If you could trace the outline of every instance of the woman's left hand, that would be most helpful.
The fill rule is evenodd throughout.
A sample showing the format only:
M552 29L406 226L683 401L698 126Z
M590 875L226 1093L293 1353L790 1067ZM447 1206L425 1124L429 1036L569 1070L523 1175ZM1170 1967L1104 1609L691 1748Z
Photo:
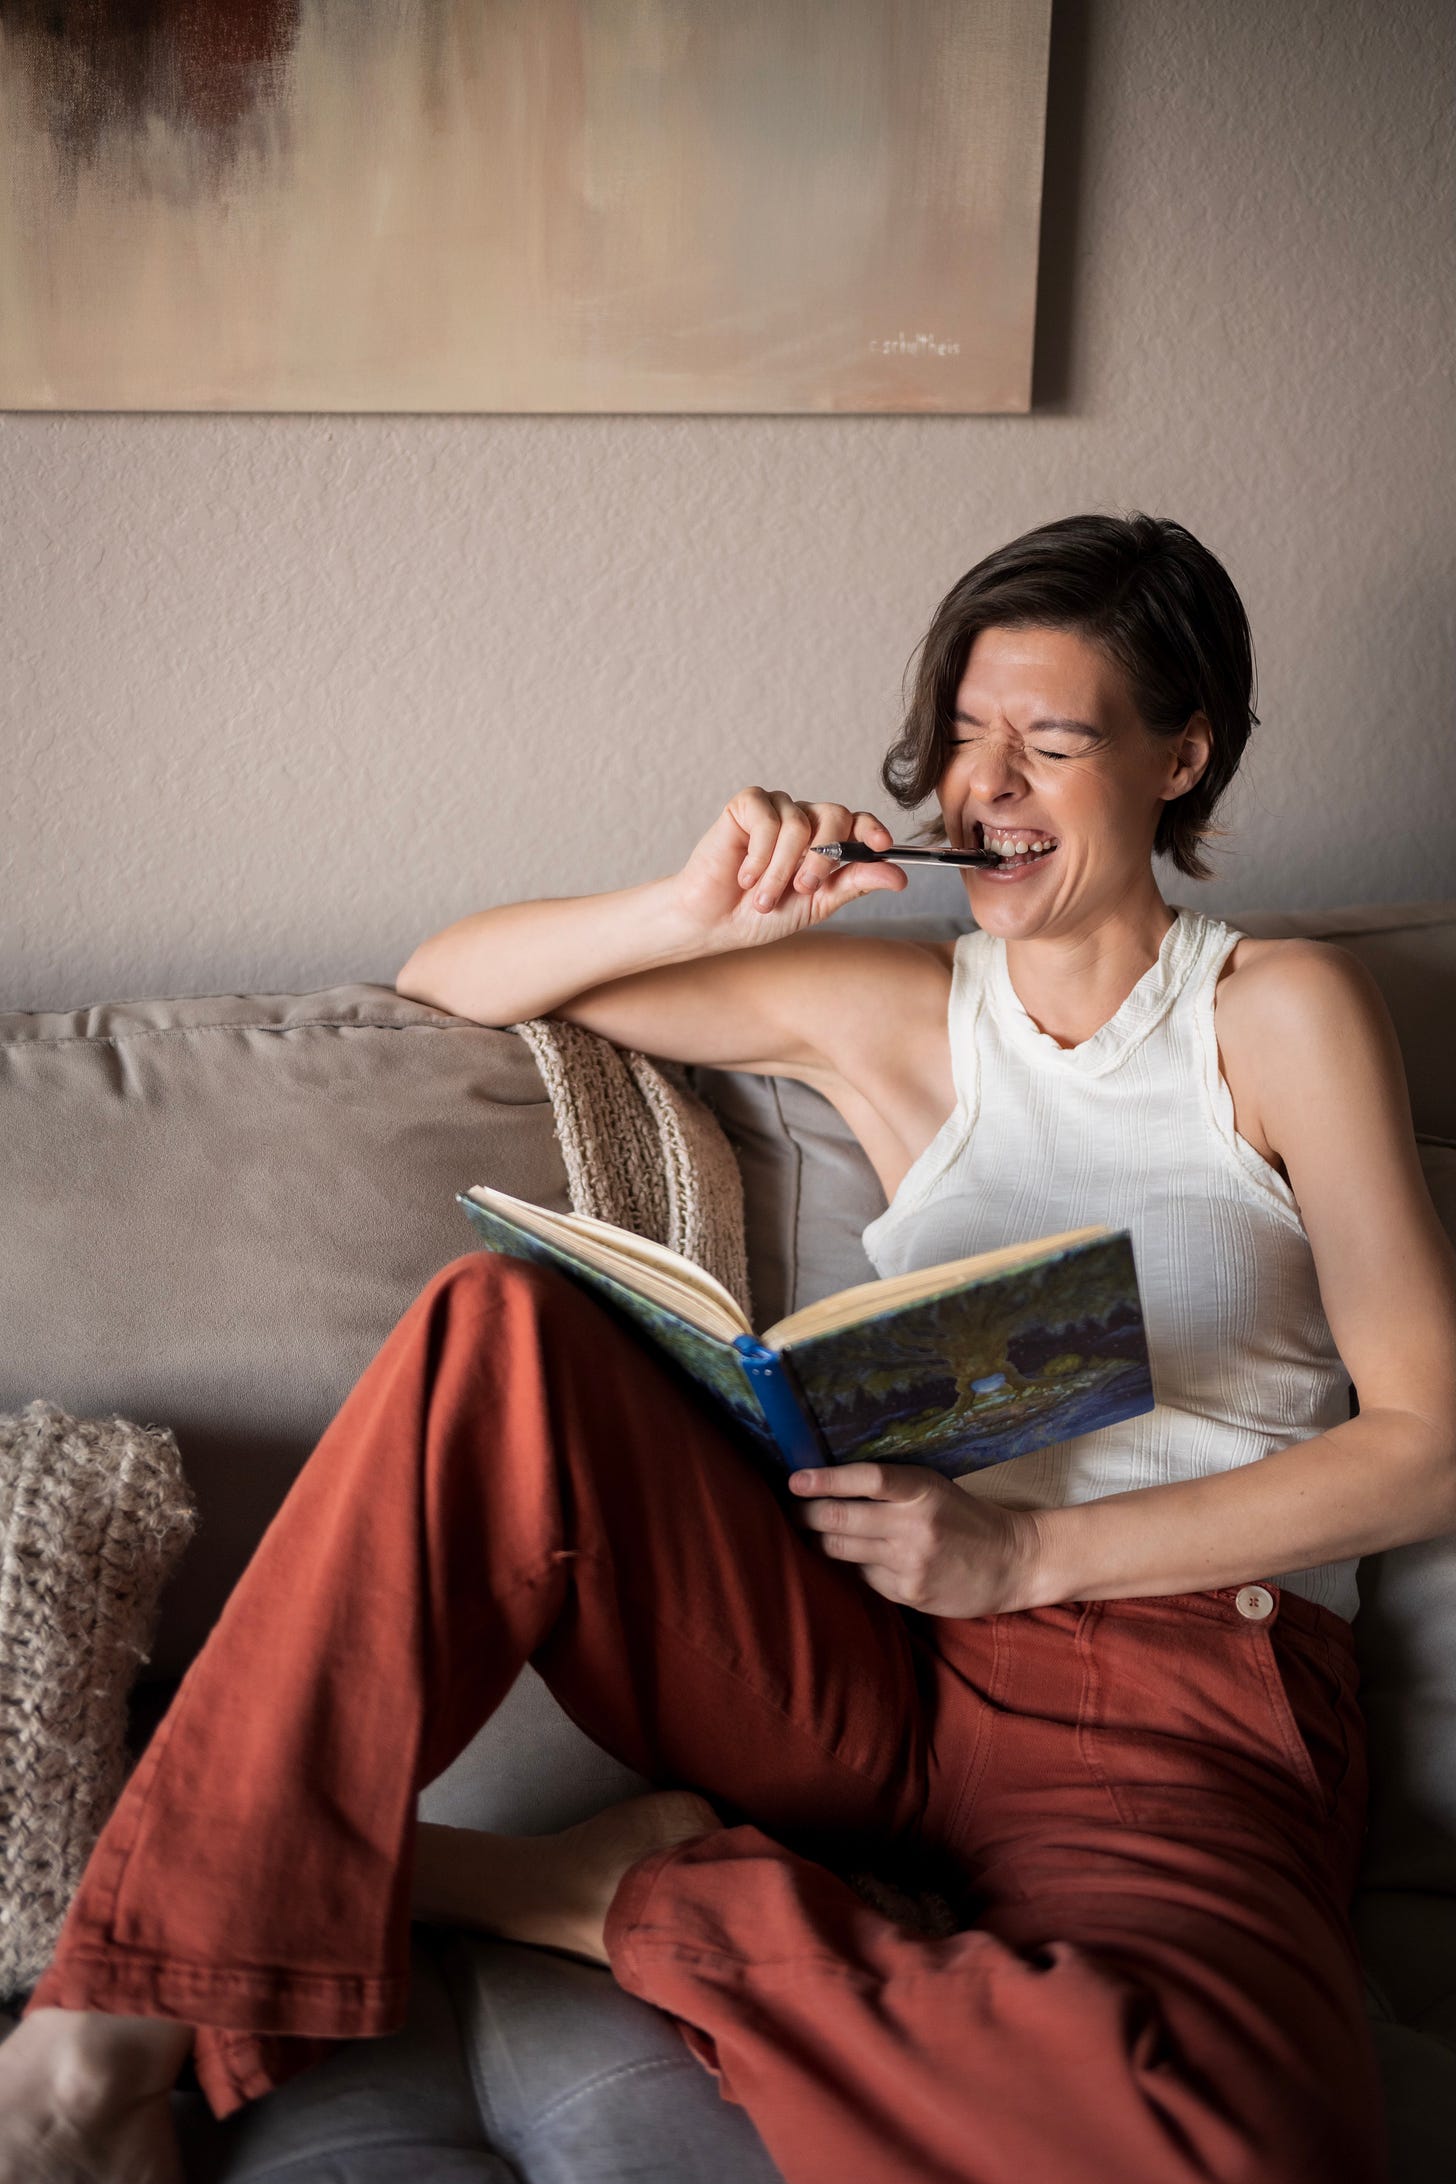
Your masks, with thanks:
M971 1618L1013 1611L1030 1604L1038 1538L1034 1512L1004 1507L961 1490L955 1483L926 1467L861 1461L791 1474L789 1491L801 1505L790 1512L799 1525L818 1534L826 1555L858 1564L866 1583L891 1601L931 1616Z

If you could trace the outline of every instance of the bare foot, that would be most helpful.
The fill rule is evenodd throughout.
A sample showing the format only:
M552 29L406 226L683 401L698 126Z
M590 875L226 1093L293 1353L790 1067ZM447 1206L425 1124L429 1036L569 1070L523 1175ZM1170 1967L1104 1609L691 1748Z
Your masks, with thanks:
M414 1916L421 1919L465 1924L500 1937L552 1948L604 1965L609 1962L603 1939L606 1915L618 1885L629 1868L654 1851L718 1830L724 1824L710 1803L694 1792L657 1791L623 1801L586 1820L549 1836L519 1837L434 1827L422 1828L421 1860L416 1876Z
M185 2184L170 2112L169 2094L192 2042L192 2028L172 2020L44 2008L23 2019L0 2045L0 2184Z

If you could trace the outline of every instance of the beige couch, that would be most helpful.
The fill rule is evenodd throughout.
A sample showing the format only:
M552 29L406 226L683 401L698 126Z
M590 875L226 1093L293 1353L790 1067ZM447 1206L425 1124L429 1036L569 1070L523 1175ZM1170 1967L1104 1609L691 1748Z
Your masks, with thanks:
M43 1395L79 1415L120 1415L173 1427L202 1509L202 1526L166 1599L160 1634L133 1708L140 1743L313 1444L398 1317L435 1270L474 1245L453 1193L482 1181L564 1208L566 1184L544 1087L520 1040L400 999L388 985L360 985L300 996L238 996L99 1004L69 1013L0 1016L0 1172L8 1246L0 1256L0 1411ZM1456 2176L1456 1539L1395 1551L1362 1565L1358 1638L1375 1776L1371 1828L1357 1912L1389 2097L1398 2184ZM666 2146L634 2145L631 2167L612 2168L608 2090L578 2089L568 2106L597 2119L594 2133L489 2151L503 2127L481 2074L491 2038L493 1944L416 1934L417 2006L405 2036L333 2060L218 2131L195 2093L177 2096L192 2177L372 2178L361 2082L397 2076L397 2116L422 2087L477 2165L417 2157L396 2172L414 2177L698 2178L772 2175L697 2066L688 2064ZM841 1120L818 1095L789 1082L702 1071L695 1080L726 1122L746 1179L751 1274L759 1323L870 1273L857 1239L884 1196ZM1456 902L1234 919L1251 934L1311 934L1342 944L1371 967L1402 1039L1425 1175L1449 1231L1456 1235ZM528 1831L562 1825L639 1784L573 1728L528 1669L500 1713L420 1803L426 1818ZM615 2007L588 1967L568 1966L547 2014ZM911 936L953 927L901 919L886 929Z

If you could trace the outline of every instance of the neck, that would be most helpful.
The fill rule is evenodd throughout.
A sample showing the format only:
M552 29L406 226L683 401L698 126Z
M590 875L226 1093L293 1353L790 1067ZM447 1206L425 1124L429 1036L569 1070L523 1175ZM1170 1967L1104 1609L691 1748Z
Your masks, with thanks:
M1143 976L1156 963L1176 915L1153 888L1148 896L1106 907L1074 929L1005 936L1007 971L1017 996L1034 1024L1064 1047L1079 1045L1112 1019Z

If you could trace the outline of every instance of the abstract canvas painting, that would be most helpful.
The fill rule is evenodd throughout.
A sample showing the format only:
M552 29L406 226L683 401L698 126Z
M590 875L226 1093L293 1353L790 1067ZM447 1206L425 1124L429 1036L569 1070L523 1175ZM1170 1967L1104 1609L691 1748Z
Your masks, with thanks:
M1029 400L1051 0L0 0L0 407L15 409L596 412L957 412L1026 410Z

